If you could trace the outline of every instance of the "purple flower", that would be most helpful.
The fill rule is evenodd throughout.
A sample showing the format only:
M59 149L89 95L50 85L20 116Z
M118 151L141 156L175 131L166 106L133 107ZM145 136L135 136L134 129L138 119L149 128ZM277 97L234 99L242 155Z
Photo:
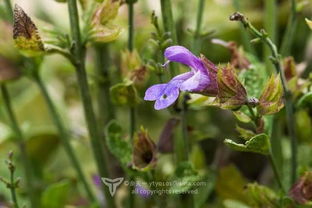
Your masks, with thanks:
M135 193L139 195L140 197L145 198L145 199L150 197L152 194L153 193L149 190L138 184L136 184L135 189Z
M174 103L177 99L180 91L186 91L195 93L199 93L209 95L216 95L217 91L216 76L217 69L213 63L212 63L204 57L197 57L184 47L180 46L171 46L166 49L164 55L169 61L181 63L190 67L191 71L179 75L175 77L167 83L161 84L157 84L152 86L146 90L144 100L155 101L154 109L159 110L163 109Z

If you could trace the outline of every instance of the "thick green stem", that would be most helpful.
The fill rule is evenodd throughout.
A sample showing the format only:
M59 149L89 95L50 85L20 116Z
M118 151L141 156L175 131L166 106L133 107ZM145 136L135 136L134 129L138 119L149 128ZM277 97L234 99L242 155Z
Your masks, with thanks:
M174 24L172 11L171 0L160 0L161 5L162 17L164 28L165 32L170 33L170 37L172 40L174 45L177 45L177 37L175 24ZM178 70L177 67L177 65L173 63L170 63L170 69L171 77L174 77L176 74Z
M93 203L95 202L95 198L84 175L81 167L72 147L69 140L69 135L52 100L45 85L42 81L41 77L37 73L34 77L34 79L40 89L43 96L48 106L51 116L56 127L57 128L63 143L65 151L67 154L70 160L78 175L79 180L81 181L83 185L87 195L90 201Z
M284 94L286 111L287 121L288 132L291 140L291 183L295 182L297 175L297 139L295 129L295 115L293 111L294 110L293 105L291 92L288 87L284 72L281 67L280 58L276 45L272 41L267 35L264 31L258 31L248 20L245 16L237 12L230 16L230 20L235 21L240 21L244 26L246 28L254 35L259 38L266 43L269 47L271 51L272 55L271 59L275 68L277 73L279 73L282 84Z
M293 41L297 26L297 17L296 4L296 0L289 0L290 2L291 8L291 12L288 21L287 27L283 37L280 52L281 50L281 55L286 56L288 56L290 52Z
M98 108L99 113L98 117L100 125L100 126L104 126L111 120L115 118L115 112L114 107L111 101L109 92L111 84L110 78L109 75L109 61L110 61L108 44L105 44L101 45L97 45L93 48L95 48L96 62L96 73L98 77L97 87L98 93L97 92Z
M274 43L276 39L276 25L277 27L276 20L276 11L277 13L276 4L276 0L265 0L265 11L264 24L264 28L269 35L270 33L270 38L271 38ZM273 67L274 67L268 57L270 56L271 52L266 43L263 43L264 59L265 59L267 75L269 76L272 72Z
M106 159L102 150L103 145L101 139L100 132L99 132L93 107L92 101L88 84L86 71L85 66L85 49L81 42L80 28L79 23L79 18L76 0L68 0L69 18L70 16L71 33L73 42L74 50L73 54L75 59L74 66L75 64L77 78L81 96L83 104L84 113L93 149L93 153L95 158L99 173L100 173L101 177L109 177L108 170L106 166ZM113 199L106 187L102 186L105 196L108 208L114 208L115 206Z
M1 90L5 107L9 117L10 122L16 136L17 143L21 154L22 164L23 164L26 183L26 188L30 198L31 207L36 208L38 204L36 198L36 192L34 189L34 185L32 180L33 176L32 172L30 171L32 170L28 155L26 149L25 138L20 128L15 115L13 111L10 96L5 84L1 84Z
M197 13L196 28L194 36L194 41L193 45L194 49L193 52L197 54L200 50L201 43L200 38L200 33L202 22L204 11L205 4L205 0L198 0L198 9Z

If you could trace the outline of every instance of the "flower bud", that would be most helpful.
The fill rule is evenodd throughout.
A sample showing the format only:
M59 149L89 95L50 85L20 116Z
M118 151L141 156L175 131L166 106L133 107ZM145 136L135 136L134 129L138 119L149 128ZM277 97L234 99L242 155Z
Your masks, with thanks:
M246 104L247 100L247 93L245 87L242 85L237 76L235 70L232 65L227 65L227 66L218 70L217 78L218 86L218 94L215 102L222 108L235 110Z

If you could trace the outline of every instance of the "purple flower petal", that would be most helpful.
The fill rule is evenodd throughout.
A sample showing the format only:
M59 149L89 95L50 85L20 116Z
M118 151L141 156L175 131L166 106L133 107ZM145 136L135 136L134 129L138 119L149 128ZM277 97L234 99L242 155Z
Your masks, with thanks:
M169 82L166 88L163 92L162 96L158 99L156 101L154 107L156 110L160 110L165 108L169 106L175 102L179 95L179 88L175 85Z
M198 71L190 78L185 81L181 84L180 89L182 91L201 91L203 90L209 85L210 81L209 77L201 72L202 71Z
M194 55L194 54L184 47L180 46L170 46L165 50L164 55L167 59L174 62L178 62L188 66L195 70L195 71L200 70L204 70L204 67L200 59Z
M149 190L140 185L136 184L135 189L135 193L142 197L143 198L149 198L152 194L153 193Z
M181 83L190 78L194 75L194 72L188 72L181 74L174 77L170 82L175 82L177 86L178 85L181 84ZM178 82L179 80L180 82L180 83Z
M152 86L146 90L144 100L150 101L154 101L161 97L167 85L168 84L157 84Z

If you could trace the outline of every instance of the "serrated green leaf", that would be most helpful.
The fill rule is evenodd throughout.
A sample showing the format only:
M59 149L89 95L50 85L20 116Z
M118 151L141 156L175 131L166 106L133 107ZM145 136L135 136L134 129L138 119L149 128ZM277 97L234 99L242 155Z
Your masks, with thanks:
M284 106L282 98L283 96L283 90L281 81L278 74L276 76L272 75L266 84L259 99L259 104L257 107L258 112L262 115L267 115L276 113L280 111Z
M126 140L123 136L122 127L115 121L111 121L107 126L105 130L106 134L106 140L107 146L109 150L120 162L124 167L127 167L131 162L132 154L132 150L130 142Z
M179 164L175 172L175 176L177 176L173 178L174 183L173 184L170 188L170 192L171 191L178 194L183 193L195 187L194 184L194 183L202 180L203 179L203 175L199 175L193 168L191 163L187 162L183 162Z
M252 152L266 155L270 154L270 144L268 136L265 134L259 134L249 139L251 140L246 141L245 144L239 144L230 139L225 139L224 143L228 146L234 150L245 152Z
M247 70L242 71L239 75L239 78L244 81L243 82L245 88L249 97L259 97L261 92L262 87L263 88L264 81L263 72L261 71L265 71L263 65L258 62L254 61L256 60L250 59L253 60L253 61L249 69Z

